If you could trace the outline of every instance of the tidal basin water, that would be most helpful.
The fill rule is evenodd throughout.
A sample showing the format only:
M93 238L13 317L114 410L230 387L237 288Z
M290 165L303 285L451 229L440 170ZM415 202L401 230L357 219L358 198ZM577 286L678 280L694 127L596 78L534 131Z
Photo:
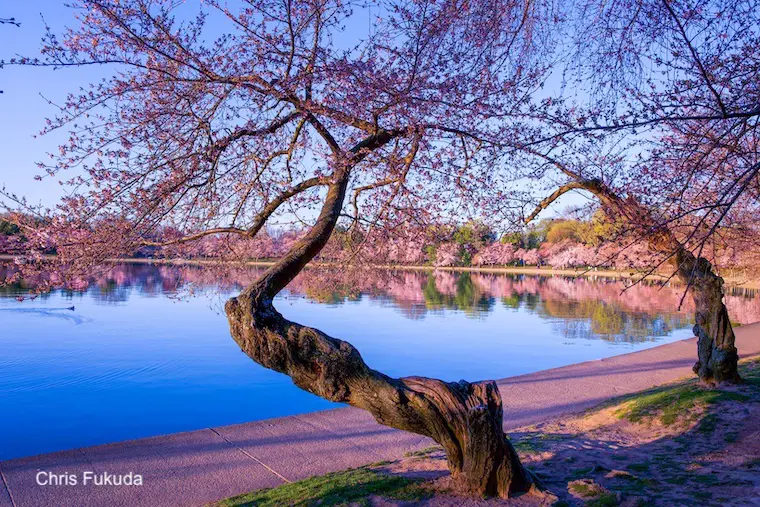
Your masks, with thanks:
M0 460L123 440L314 411L338 406L294 387L288 377L259 366L242 353L230 337L222 303L257 273L248 269L224 277L203 267L177 267L134 264L117 266L82 291L59 291L19 303L15 297L26 292L23 287L4 288L0 299ZM286 318L318 328L357 347L367 364L392 376L421 375L449 380L496 379L631 352L691 336L688 300L681 313L675 312L681 295L680 289L639 284L625 291L620 281L471 273L388 271L366 273L352 283L329 281L330 276L298 279L274 303ZM727 296L732 318L741 321L760 320L760 303L751 293Z

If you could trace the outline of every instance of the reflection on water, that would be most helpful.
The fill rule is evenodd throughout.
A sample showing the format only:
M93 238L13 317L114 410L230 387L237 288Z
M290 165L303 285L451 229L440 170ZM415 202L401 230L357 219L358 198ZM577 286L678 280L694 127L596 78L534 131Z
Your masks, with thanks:
M312 411L336 406L294 387L288 377L262 368L241 353L229 335L221 306L224 300L262 272L258 269L231 269L224 272L196 266L179 267L127 264L114 267L107 276L92 281L85 292L59 291L20 303L14 299L27 291L22 285L0 289L0 348L0 414L0 459L127 439ZM335 271L313 270L297 278L275 304L285 317L315 327L354 344L370 366L394 376L423 375L451 380L501 378L632 351L690 336L690 309L688 299L681 312L676 311L682 293L676 288L642 284L626 289L619 280L417 271L364 271L357 276ZM760 320L759 307L753 293L730 291L726 298L733 321L744 322Z

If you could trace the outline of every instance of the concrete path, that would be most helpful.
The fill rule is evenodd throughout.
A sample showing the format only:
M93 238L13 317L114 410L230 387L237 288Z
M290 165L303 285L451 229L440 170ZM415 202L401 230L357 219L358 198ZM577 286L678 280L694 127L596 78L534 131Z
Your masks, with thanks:
M314 475L401 457L404 453L431 445L430 439L380 426L364 411L347 408L333 410L67 451L0 462L0 507L171 506L200 506L212 501L259 488L270 487ZM613 396L634 392L689 375L696 352L695 338L634 353L501 380L499 385L504 401L505 429L509 430L560 415L585 409ZM82 485L84 471L117 475L132 472L143 476L143 486ZM736 328L737 344L742 357L760 354L760 323ZM78 485L41 486L36 483L39 472L75 475Z

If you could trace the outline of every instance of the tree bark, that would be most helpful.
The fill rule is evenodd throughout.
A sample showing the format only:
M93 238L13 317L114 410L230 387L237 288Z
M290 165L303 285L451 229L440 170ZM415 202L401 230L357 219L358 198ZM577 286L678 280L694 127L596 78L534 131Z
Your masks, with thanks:
M477 496L497 496L506 498L529 491L534 481L529 472L523 468L514 449L504 434L502 401L495 381L446 383L440 380L420 377L391 378L367 366L356 349L348 343L328 336L320 331L285 320L271 305L262 305L257 294L244 293L227 301L225 308L233 337L242 350L255 361L265 367L289 375L297 386L328 400L345 403L369 411L380 424L430 437L444 448L453 480L461 492Z
M689 252L684 249L681 260L676 259L680 266L679 271L680 278L688 282L690 277L692 298L695 304L695 324L693 331L698 340L698 359L692 369L704 384L714 385L724 383L740 383L741 379L738 373L738 352L735 346L735 337L723 299L723 279L713 272L711 264L704 258L696 258Z
M391 378L367 366L356 349L348 343L328 336L320 331L291 322L282 317L272 304L273 299L325 245L337 222L347 190L348 170L340 168L335 171L316 224L289 252L237 297L230 299L225 306L232 336L245 354L264 367L287 374L301 388L331 401L346 403L370 412L380 424L430 437L444 447L454 482L462 492L478 496L499 496L505 498L531 490L536 480L521 464L515 451L503 431L503 413L501 396L494 381L449 383L434 379L419 377ZM382 137L359 144L365 147L382 142ZM355 151L354 162L361 157L361 148Z

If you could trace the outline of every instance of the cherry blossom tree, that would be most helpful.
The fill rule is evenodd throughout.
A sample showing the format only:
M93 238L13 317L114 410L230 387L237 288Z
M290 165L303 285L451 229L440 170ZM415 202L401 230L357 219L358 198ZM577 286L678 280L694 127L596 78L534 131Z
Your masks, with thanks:
M434 262L434 266L439 267L449 267L458 265L460 261L460 254L461 246L455 242L446 242L438 245L436 251L436 256Z
M486 182L491 170L479 161L493 156L479 139L521 136L519 124L510 119L535 113L529 97L540 86L547 69L536 56L545 49L544 6L528 1L377 2L381 14L365 32L367 11L362 4L337 0L246 0L238 9L210 0L199 9L185 3L145 0L79 0L74 2L78 23L60 34L50 31L43 44L41 60L23 58L8 63L59 68L98 65L111 76L69 95L45 130L69 129L69 140L42 168L47 177L61 177L70 192L54 210L34 209L37 221L17 220L28 239L29 254L18 260L24 274L56 273L45 279L42 289L79 282L105 262L144 247L166 248L205 240L212 250L227 248L233 236L245 242L258 236L274 220L301 223L302 236L275 239L285 250L278 261L225 305L231 333L240 348L257 363L290 376L296 385L322 397L369 411L379 423L428 436L444 446L454 481L464 493L506 497L530 490L537 480L523 467L502 428L502 401L495 381L450 383L422 377L391 378L369 367L351 344L286 319L273 307L273 298L323 250L341 219L356 237L370 237L376 228L460 210L467 182ZM154 231L166 225L183 232L170 239L155 239ZM21 196L6 195L18 208L31 209ZM42 249L56 249L56 259L42 259Z
M482 248L481 248L473 258L472 265L480 266L507 265L511 263L515 260L515 249L513 244L496 241Z

